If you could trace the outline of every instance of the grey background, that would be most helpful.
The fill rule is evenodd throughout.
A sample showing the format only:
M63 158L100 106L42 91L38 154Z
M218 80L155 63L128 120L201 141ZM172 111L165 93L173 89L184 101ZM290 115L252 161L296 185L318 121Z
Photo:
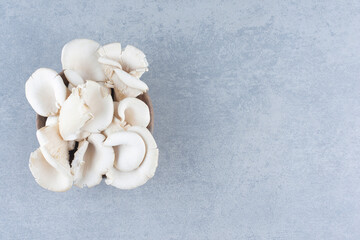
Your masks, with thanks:
M360 239L360 42L360 1L144 1L64 1L59 3L44 1L1 1L0 5L0 69L1 75L0 98L0 239L282 239ZM28 168L28 155L38 147L35 132L35 114L25 99L24 88L25 81L38 67L48 67L61 71L60 55L63 44L74 38L90 38L104 44L116 41L137 46L147 54L151 70L142 77L148 85L155 109L155 137L160 149L159 165L155 177L142 187L129 191L118 190L103 183L91 189L81 189L74 187L66 193L55 193L44 190L36 184Z

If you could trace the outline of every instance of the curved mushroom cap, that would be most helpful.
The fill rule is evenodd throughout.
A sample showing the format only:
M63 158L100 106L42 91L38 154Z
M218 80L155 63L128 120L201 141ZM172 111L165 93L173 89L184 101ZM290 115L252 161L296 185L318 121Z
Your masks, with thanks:
M75 154L71 170L74 176L74 184L82 189L83 186L92 187L99 184L102 180L102 176L111 168L114 162L114 152L113 148L108 146L104 146L103 142L106 137L101 134L92 134L88 137L88 141L84 140L85 141L80 142L77 152Z
M85 85L83 89L83 98L85 102L90 109L91 115L92 113L93 118L86 123L83 128L86 131L93 133L97 133L104 130L109 126L112 121L114 113L113 101L109 89L106 88L93 81L88 80Z
M116 67L122 69L128 73L135 77L140 78L145 71L148 71L148 63L145 54L140 50L133 46L129 45L122 51L120 43L110 43L99 48L98 53L101 57L98 62ZM116 62L121 65L105 63L106 62L111 62L109 61Z
M121 62L122 67L125 71L138 78L140 78L145 71L148 71L148 63L145 55L142 51L131 45L127 45L124 51L122 52L121 57L120 64Z
M58 130L58 124L44 127L38 130L36 134L41 148L38 149L30 155L29 166L32 173L39 185L51 191L65 191L71 188L73 180L70 170L69 160L68 145L61 137Z
M68 143L62 139L59 132L59 128L58 124L52 124L54 125L46 126L44 127L38 130L37 129L36 135L40 146L46 149L49 154L65 167L68 167L70 170L69 163Z
M46 123L45 125L46 127L50 126L57 125L58 128L59 121L58 123L59 119L59 116L58 115L56 116L50 116L46 119ZM71 141L67 141L68 150L70 151L74 149L76 144L77 143L73 140ZM58 136L62 137L60 135ZM41 130L40 128L39 130ZM61 133L57 133L59 134Z
M138 126L147 127L150 121L150 112L148 106L142 101L136 98L129 97L124 99L119 102L118 109L117 113L121 121L131 125L132 126Z
M121 171L126 172L132 171L139 167L142 161L146 151L144 142L142 138L136 133L129 131L123 131L116 135L110 135L107 141L107 144L114 145L115 157L114 165L117 169Z
M68 69L63 71L66 78L69 82L69 83L68 87L71 92L72 88L77 87L77 86L85 83L85 82L81 76L76 72L72 70Z
M48 152L45 148L41 147L34 152L30 154L29 165L30 170L36 181L40 186L48 190L59 192L68 191L66 190L70 189L73 183L73 179L69 169L66 168L61 164L54 158Z
M108 58L100 57L98 60L98 62L102 64L102 68L106 77L109 79L111 79L115 69L117 68L122 69L122 66L118 62Z
M64 71L69 69L78 72L81 77L86 80L90 79L96 81L105 81L105 76L103 72L101 64L99 64L97 60L99 56L97 52L100 46L97 42L87 39L76 39L69 42L62 48L61 60Z
M28 101L37 114L44 116L56 115L64 102L66 98L67 91L62 79L54 70L46 68L41 68L36 70L27 81L25 85L25 89L26 97Z
M61 136L66 140L80 140L85 138L91 134L89 133L97 133L107 128L110 124L112 120L114 111L112 98L109 89L106 88L93 81L88 80L86 84L80 85L73 89L72 93L65 102L60 112L59 123Z
M111 168L106 174L107 178L106 183L121 189L131 189L145 184L148 180L154 176L158 163L158 151L156 143L150 132L145 127L134 126L136 127L131 127L126 131L122 131L111 134L104 143L105 146L114 146L115 156L115 167ZM145 145L145 152L142 150Z
M62 107L60 111L59 120L59 127L60 133L63 139L68 141L75 140L87 137L90 133L86 134L82 133L81 129L85 124L87 122L93 117L91 113L89 108L84 101L81 96L81 88L73 88L71 95L67 98Z
M98 52L101 57L107 58L120 63L122 51L121 44L119 43L110 43L99 48Z
M127 97L136 97L141 94L147 91L148 87L144 82L139 79L120 69L114 69L114 74L113 74L111 79L114 85L115 98L118 102L119 101Z
M103 134L107 137L113 133L126 130L125 129L125 124L118 119L118 118L114 116L113 120L109 126L103 131Z

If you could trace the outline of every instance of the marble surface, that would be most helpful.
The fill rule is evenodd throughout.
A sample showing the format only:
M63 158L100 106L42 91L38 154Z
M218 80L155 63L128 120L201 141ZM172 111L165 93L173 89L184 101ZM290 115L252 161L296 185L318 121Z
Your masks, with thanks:
M1 0L0 5L0 134L0 239L244 239L360 239L360 1L107 1L15 1ZM65 193L55 193L44 190L36 184L28 168L28 155L38 147L35 132L35 114L25 99L24 84L33 71L42 66L61 71L60 55L63 44L74 38L91 38L103 44L116 41L137 46L147 54L151 70L142 77L149 87L155 110L155 137L160 149L159 165L155 177L142 187L129 191L118 190L103 183L91 189L73 188Z

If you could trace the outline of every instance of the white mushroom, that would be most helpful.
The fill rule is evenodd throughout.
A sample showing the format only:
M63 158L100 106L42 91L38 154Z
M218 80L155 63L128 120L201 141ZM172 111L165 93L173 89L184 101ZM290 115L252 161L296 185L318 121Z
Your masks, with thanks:
M116 100L120 100L126 97L135 97L148 90L148 86L143 82L139 79L145 71L148 71L148 63L144 53L138 49L130 45L127 46L123 52L120 43L111 43L99 48L98 53L100 56L98 60L102 65L104 73L107 79L107 85L114 88L115 92L115 96Z
M115 101L113 102L114 106L114 115L113 119L111 123L102 133L107 137L111 134L115 132L121 131L125 130L125 127L126 123L121 121L120 121L119 117L120 118L118 114L118 110L119 102Z
M68 88L71 92L72 88L77 87L77 86L85 83L85 82L81 76L76 72L72 70L68 69L64 71L64 74L69 83Z
M106 88L93 81L88 80L86 84L80 85L73 89L72 93L65 102L60 112L59 123L61 136L66 140L80 140L85 138L91 134L89 133L99 133L108 127L112 120L114 111L112 98L109 89Z
M119 68L117 69L122 69L122 66L117 62L108 58L101 57L97 60L102 64L102 66L105 76L108 78L106 79L111 79L114 73L114 69ZM112 84L110 85L113 86L111 81L107 81L108 84Z
M71 188L73 180L70 170L69 160L68 145L60 136L58 130L58 124L44 127L37 131L37 136L40 146L41 147L30 155L29 167L38 184L44 188L53 191L65 191Z
M120 62L122 66L122 67L125 71L138 78L140 78L145 71L148 71L148 62L147 62L145 54L140 50L133 46L129 45L128 44L123 52L122 51L121 58Z
M120 43L112 43L103 46L99 48L98 52L101 57L101 61L99 58L99 62L104 63L106 58L113 61L113 62L117 62L121 65L120 69L122 69L135 77L140 78L145 71L148 71L148 63L145 55L142 51L131 45L127 45L123 52ZM116 66L115 64L107 64L109 65Z
M44 147L48 152L50 154L56 159L61 162L61 164L65 166L69 165L69 159L68 146L67 142L62 139L59 132L59 128L58 124L52 124L54 125L46 126L44 127L38 130L37 129L36 135L39 143L41 147Z
M46 122L45 126L48 126L57 125L59 120L59 116L57 115L55 116L49 116L46 120ZM67 141L68 149L70 151L74 149L75 147L76 142L74 141Z
M103 132L103 134L107 137L113 133L120 131L124 131L125 129L125 124L118 119L119 118L114 117L112 122Z
M73 183L73 179L69 169L68 169L61 164L52 156L48 152L44 147L39 147L35 152L31 153L29 162L29 166L30 170L36 181L40 186L44 188L52 191L61 192L66 191L71 188Z
M131 127L126 131L122 131L111 134L104 143L105 146L114 146L115 158L114 167L109 170L106 175L107 176L106 183L121 189L131 189L145 184L148 180L154 176L158 163L158 151L156 143L150 132L146 128L137 126L135 127Z
M60 111L59 120L59 127L60 133L63 139L68 141L73 140L81 139L86 137L91 133L81 131L81 129L93 116L90 111L89 107L86 104L81 95L81 88L74 88L71 95L67 99L64 103Z
M117 113L121 121L132 126L138 126L147 127L150 121L150 112L148 106L142 101L136 98L129 97L124 99L119 102L118 109Z
M25 87L26 97L30 104L37 114L44 116L56 115L64 102L66 98L67 92L66 87L63 82L62 78L53 70L46 68L40 68L34 72L30 78L26 81Z
M84 140L85 141L80 142L77 152L75 154L71 170L74 177L74 184L81 188L85 186L90 187L97 185L101 182L102 176L113 166L114 158L114 152L113 148L108 146L104 146L103 142L106 137L101 134L92 134L88 137L88 141Z
M59 116L57 115L55 116L51 116L47 117L46 121L45 126L50 126L58 123Z
M117 62L120 62L121 60L122 49L120 43L110 43L99 48L98 52L101 57L107 58Z
M82 96L85 102L90 109L90 111L93 116L93 118L86 123L83 128L86 131L93 133L97 133L102 131L108 127L112 120L114 113L113 101L110 92L108 88L104 87L93 81L87 81L83 89L83 94Z
M147 91L148 87L144 82L139 79L120 69L114 69L114 74L113 74L111 79L114 85L115 98L118 102L126 97L136 97L141 94Z
M62 50L61 59L62 65L64 70L73 70L77 72L83 79L88 80L101 81L105 81L105 76L103 72L101 64L97 62L99 55L97 52L100 46L97 42L87 39L76 39L69 42L64 46Z

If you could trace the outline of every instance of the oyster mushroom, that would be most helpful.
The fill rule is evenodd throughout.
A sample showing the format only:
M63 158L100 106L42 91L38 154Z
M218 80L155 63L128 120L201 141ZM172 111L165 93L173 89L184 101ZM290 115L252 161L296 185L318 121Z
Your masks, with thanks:
M37 183L44 188L53 191L65 191L71 188L73 182L73 178L70 171L68 147L68 143L63 140L60 135L58 129L58 124L44 127L37 131L37 136L40 146L41 147L30 155L29 167Z
M114 69L118 68L121 69L122 69L122 66L117 62L113 60L107 58L101 57L98 60L98 62L102 64L103 69L105 76L109 79L111 79L114 73ZM112 82L110 81L105 82L109 85L109 86L114 87Z
M141 94L147 91L148 90L148 86L142 81L136 77L135 77L120 69L114 69L114 73L111 79L113 83L114 87L115 98L118 102L119 101L127 97L136 97Z
M122 53L120 62L124 70L131 74L132 75L138 78L140 78L145 71L148 71L148 63L145 55L142 51L131 45L127 45L125 49Z
M97 62L99 55L97 52L100 46L97 42L87 39L76 39L69 42L63 47L61 57L62 66L64 70L73 70L77 72L82 78L86 80L90 79L96 81L105 81L105 76L103 72L101 64Z
M55 116L51 116L47 117L46 121L45 126L50 126L58 123L59 116L57 115Z
M41 68L36 70L27 81L25 85L25 89L26 97L28 101L37 114L44 116L56 115L64 102L66 98L67 92L66 87L63 82L62 78L54 70L46 68Z
M113 102L114 106L114 115L113 119L111 123L102 133L107 137L111 134L116 132L125 130L125 125L127 124L119 119L120 118L118 114L118 110L119 102L115 101Z
M50 116L46 119L46 123L45 126L49 126L58 125L59 116L58 115L56 116ZM73 141L67 141L68 150L70 151L74 149L75 147L76 143L73 139Z
M114 87L116 100L120 100L126 97L135 97L148 90L148 86L143 82L139 79L145 71L148 71L148 63L145 54L141 51L133 46L129 45L122 51L120 43L111 43L99 48L98 53L100 55L98 62L102 64L104 73L108 80L106 84L110 87Z
M60 164L58 160L51 156L45 148L41 147L34 152L30 154L29 166L30 170L36 181L40 186L48 190L57 192L61 192L66 191L70 189L73 183L73 179L69 169Z
M104 59L108 59L118 63L121 65L120 69L122 69L135 77L140 78L145 71L148 71L148 63L145 55L142 51L135 47L131 45L127 45L123 52L120 43L110 43L99 48L98 53L101 57L101 60L98 61L104 63ZM116 66L116 64L107 64L109 65Z
M99 184L102 180L102 176L112 167L114 160L114 151L112 147L108 146L104 146L103 141L105 140L105 136L101 134L91 134L87 140L80 142L77 152L75 154L71 170L74 177L74 184L81 188L85 186L92 187Z
M150 112L148 106L142 101L136 98L133 98L129 97L124 99L119 102L118 107L117 113L121 121L132 126L138 126L147 127L150 121Z
M59 127L60 133L63 139L68 141L85 138L91 133L81 131L81 129L93 116L90 111L89 107L86 104L81 95L81 88L74 88L71 95L67 99L64 103L60 111L59 120Z
M105 146L114 146L115 156L114 166L106 174L107 178L106 183L121 189L130 189L135 188L144 184L151 178L154 176L158 163L158 151L156 143L150 132L144 127L135 126L130 128L126 131L121 131L111 134L104 143Z
M120 43L110 43L99 48L98 52L101 57L107 58L117 62L120 62L121 60L122 49Z
M85 82L81 76L76 72L72 70L69 69L65 70L64 69L64 74L69 83L68 88L71 92L72 88L77 87L77 86L85 83Z
M103 132L103 134L107 137L113 133L126 130L125 129L125 124L122 122L116 117L114 117L112 122L111 123Z
M107 126L111 123L114 113L113 101L111 96L111 92L106 88L93 81L87 81L83 90L83 98L85 102L89 107L93 118L84 125L83 129L92 133L97 133L107 128Z
M46 126L38 130L37 129L36 135L39 143L41 147L44 147L52 156L60 161L64 166L69 165L69 161L68 146L67 142L62 139L59 132L59 126L58 124L54 124L50 126Z
M106 129L112 121L114 111L112 98L109 89L106 88L93 81L88 80L86 84L80 85L73 89L71 94L65 102L60 112L59 121L60 132L62 137L66 140L80 140L85 138L91 134L89 133L98 133Z

